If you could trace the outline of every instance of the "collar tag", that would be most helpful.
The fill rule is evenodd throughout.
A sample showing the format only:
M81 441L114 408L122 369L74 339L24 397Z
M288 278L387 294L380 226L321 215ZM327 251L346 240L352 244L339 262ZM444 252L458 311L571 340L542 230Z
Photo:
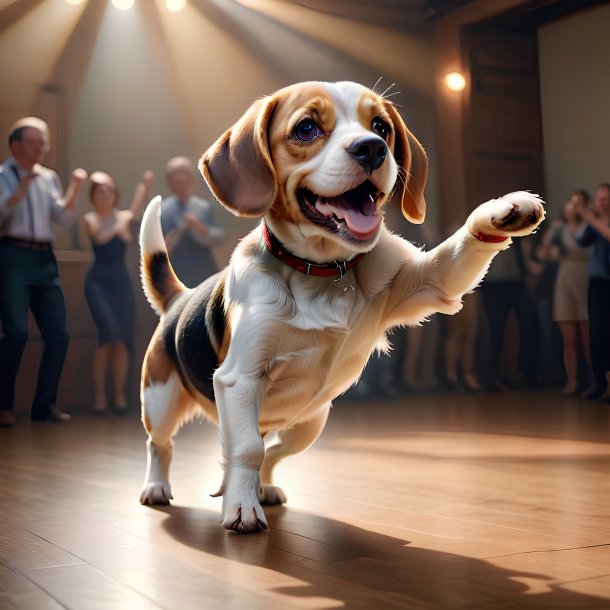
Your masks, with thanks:
M334 285L340 290L344 293L350 290L355 291L354 285L351 285L347 280L343 279L347 272L347 267L346 262L341 263L334 261L339 271L340 277L334 280Z
M271 254L290 267L308 276L326 277L339 276L334 282L335 286L343 292L356 289L345 278L347 272L351 269L364 257L366 253L359 253L351 259L342 262L336 261L332 263L320 264L309 261L298 257L289 252L271 232L263 219L262 224L263 238L267 249Z

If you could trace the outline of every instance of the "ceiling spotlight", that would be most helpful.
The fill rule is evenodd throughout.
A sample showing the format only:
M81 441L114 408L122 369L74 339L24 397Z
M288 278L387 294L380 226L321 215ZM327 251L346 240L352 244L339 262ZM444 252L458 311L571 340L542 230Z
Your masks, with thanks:
M169 11L176 12L181 11L186 5L186 0L165 0L165 3L166 7Z
M135 2L135 0L112 0L112 3L114 7L122 11L126 11L132 8Z
M451 72L445 76L445 82L448 88L452 91L458 92L463 90L466 85L465 77L461 73L457 72Z

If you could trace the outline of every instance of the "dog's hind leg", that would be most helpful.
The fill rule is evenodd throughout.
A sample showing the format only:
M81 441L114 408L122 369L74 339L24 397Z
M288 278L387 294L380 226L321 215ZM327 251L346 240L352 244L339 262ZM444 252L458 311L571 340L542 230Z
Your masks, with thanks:
M260 472L261 478L261 485L259 497L262 504L282 504L286 502L286 497L282 489L273 484L273 469L283 459L291 455L295 455L305 450L313 444L320 435L326 424L331 405L328 404L315 414L313 418L305 422L298 424L291 428L278 432L279 442L267 448Z
M184 391L176 374L171 374L165 383L154 383L142 389L142 421L148 434L147 447L147 466L144 484L140 496L140 503L145 504L167 504L173 498L169 481L169 469L173 452L173 437L180 427L184 419L184 410L181 396Z

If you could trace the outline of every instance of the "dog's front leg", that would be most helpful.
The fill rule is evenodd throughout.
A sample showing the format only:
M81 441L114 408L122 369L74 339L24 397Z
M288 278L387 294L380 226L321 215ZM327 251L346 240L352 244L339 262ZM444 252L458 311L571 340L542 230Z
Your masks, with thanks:
M259 431L258 422L263 382L261 377L255 377L239 372L225 363L214 374L214 387L218 409L224 472L222 486L218 495L223 494L222 523L224 528L243 533L257 532L268 527L263 510L258 499L260 480L259 472L265 453L264 443Z
M480 205L470 215L464 226L435 248L411 258L412 263L404 267L397 275L387 304L386 317L388 325L423 319L434 312L454 314L460 310L463 295L473 290L482 280L493 258L501 251L510 246L512 238L531 234L545 217L541 200L536 196L526 192L516 192Z
M537 196L527 192L520 191L508 194L500 198L483 203L472 212L463 227L436 248L426 254L427 279L435 278L435 283L442 291L444 299L449 302L459 301L463 295L478 285L496 254L510 246L512 237L520 237L532 233L544 219L544 209L541 201Z

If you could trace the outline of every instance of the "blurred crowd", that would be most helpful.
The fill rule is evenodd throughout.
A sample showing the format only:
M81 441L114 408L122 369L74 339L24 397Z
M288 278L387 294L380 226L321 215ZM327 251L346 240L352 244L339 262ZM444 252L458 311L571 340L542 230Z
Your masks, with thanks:
M584 189L575 190L567 199L555 219L551 213L537 234L514 241L510 248L494 259L480 287L464 298L462 311L453 316L436 316L422 326L395 330L391 338L393 348L390 355L381 355L370 362L358 387L349 392L352 397L398 397L421 392L442 391L476 392L550 388L589 400L608 400L610 380L610 184L602 183L596 187L592 199ZM429 250L440 241L426 226L405 226L398 222L390 228Z
M391 335L392 354L372 358L357 386L348 392L350 398L393 398L426 391L497 392L520 388L561 388L563 394L608 401L610 362L610 184L601 183L590 198L586 190L575 190L561 208L561 214L547 219L542 229L532 236L514 241L510 248L494 259L480 288L464 298L462 311L453 316L435 316L423 326L395 330ZM126 208L119 207L119 191L113 177L104 171L73 170L65 195L56 173L42 164L51 144L48 126L38 117L24 117L9 132L10 155L0 167L0 426L12 427L16 379L28 335L28 316L31 311L39 328L44 345L31 412L32 420L68 421L71 417L56 406L57 391L69 341L63 292L54 251L54 225L69 226L76 221L75 206L81 188L88 182L90 210L81 218L81 236L93 251L93 261L82 289L99 335L91 366L94 391L91 402L94 413L123 412L128 408L125 387L133 341L135 312L133 288L125 263L127 246L135 240L134 228L151 193L154 171L144 171ZM161 202L161 224L172 265L183 284L192 288L217 271L212 249L224 240L224 230L214 221L213 204L195 195L196 167L191 159L181 156L169 159L164 172L171 195ZM433 236L429 224L413 225L397 219L389 209L386 220L389 228L416 244L430 250L446 236Z

